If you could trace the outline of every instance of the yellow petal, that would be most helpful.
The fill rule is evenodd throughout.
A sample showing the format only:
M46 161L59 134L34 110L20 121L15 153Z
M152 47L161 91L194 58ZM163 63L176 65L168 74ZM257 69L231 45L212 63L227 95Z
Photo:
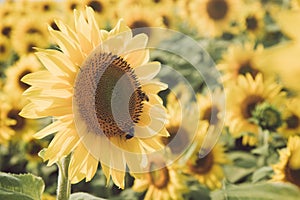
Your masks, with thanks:
M146 82L142 84L142 90L146 92L147 95L149 93L156 94L161 91L164 90L166 90L168 87L168 85L164 83L156 81L151 81L153 82Z
M110 168L105 165L102 163L101 164L102 170L105 176L106 176L107 182L106 180L106 185L110 184L109 183L110 177L111 174L110 173Z
M151 62L144 65L140 66L136 68L135 69L135 73L139 78L141 80L150 80L156 76L159 73L160 69L160 63L158 62Z
M21 80L23 82L27 83L27 84L36 86L41 88L45 87L47 88L51 87L52 84L63 83L68 83L65 81L64 80L52 75L52 74L47 71L43 70L45 71L40 71L28 74L24 76Z
M96 21L94 17L94 12L92 8L88 7L86 8L87 18L90 26L91 32L91 40L93 44L93 46L94 48L100 44L101 40L99 28Z
M73 41L61 32L60 31L50 30L50 33L62 50L69 58L74 64L81 65L84 59L81 49L78 44Z
M97 170L99 161L95 159L92 155L89 155L88 159L87 160L86 169L87 167L86 172L86 181L90 181L94 176Z
M42 116L37 113L36 106L34 103L28 103L27 105L23 107L23 108L19 114L21 116L25 118L36 119L43 117L44 116Z
M38 139L44 138L45 137L67 127L69 125L65 123L63 123L59 120L57 120L36 133L35 135L34 133L34 137Z

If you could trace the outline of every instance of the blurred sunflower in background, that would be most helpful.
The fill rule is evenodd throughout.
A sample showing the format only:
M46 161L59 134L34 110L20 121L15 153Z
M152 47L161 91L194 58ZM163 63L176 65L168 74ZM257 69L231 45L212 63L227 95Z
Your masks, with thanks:
M156 200L171 199L184 199L184 195L188 190L186 183L188 178L185 176L178 170L173 165L167 166L162 156L153 156L149 161L147 168L148 173L141 174L140 178L135 179L133 187L132 187L134 191L138 192L142 192L146 191L144 199L147 200L158 199Z
M281 93L282 86L270 80L264 80L261 73L257 74L254 79L249 73L244 76L238 76L237 83L230 86L226 86L225 89L227 95L226 100L227 104L227 108L226 123L229 128L230 133L236 138L243 137L243 144L252 146L257 143L257 136L259 131L259 127L250 120L252 116L256 106L264 102L268 102L271 104L279 106L282 102L284 95L283 91Z
M208 122L211 126L217 125L218 122L222 119L223 119L225 113L224 106L222 106L225 99L224 100L224 96L221 90L219 88L214 91L213 90L214 96L216 101L213 102L212 100L212 96L208 93L204 94L198 93L196 97L197 103L198 107L199 105L200 116L200 120L202 120Z
M295 135L299 135L300 133L300 102L299 98L295 97L293 98L287 99L285 103L285 108L282 113L283 115L283 120L284 122L282 126L278 131L278 132L282 134L287 138L290 136Z
M257 64L256 62L257 56L261 54L263 50L263 46L260 45L255 48L253 43L247 43L245 44L234 44L229 46L227 51L222 55L222 59L218 62L217 68L223 73L222 80L225 84L232 81L236 81L240 74L241 75L246 75L247 73L251 74L252 77L255 77L258 73L262 73L265 71L262 66Z
M6 38L11 38L11 35L14 29L15 23L16 23L15 19L12 18L14 17L4 17L4 18L0 25L0 32L1 36L8 37Z
M189 7L191 15L191 19L192 23L196 26L198 31L200 35L207 36L211 36L213 37L222 35L224 31L228 30L232 22L237 19L237 15L239 8L240 1L226 0L197 0L189 2Z
M154 12L146 8L138 6L135 6L131 7L129 12L126 10L120 10L119 13L120 15L117 17L122 17L128 26L132 29L134 34L145 33L150 37L153 38L153 34L149 28L152 27L158 27L162 25L162 21L161 18L157 12ZM156 9L158 8L153 8Z
M0 36L0 62L3 62L10 58L12 51L11 44L9 39L3 36Z
M4 105L4 109L1 114L2 114L3 118L2 119L7 126L1 131L5 131L10 130L7 132L13 132L11 139L11 140L16 141L29 141L32 137L35 132L41 128L40 125L39 121L30 119L26 119L19 115L19 112L20 114L22 108L22 104L19 103L21 102L13 101L11 91L9 92L11 93L6 93L7 99L6 97L6 102Z
M61 31L49 30L62 51L54 50L39 50L37 55L47 70L26 75L22 81L32 86L24 94L30 102L23 108L21 115L28 118L40 118L48 116L55 116L55 121L34 135L38 139L57 132L43 155L44 160L49 160L48 165L55 163L63 157L73 152L69 169L69 175L72 183L76 183L85 178L88 182L95 175L99 161L108 181L110 177L118 187L124 188L124 181L126 164L133 173L139 170L143 154L163 147L155 133L161 136L169 136L164 126L166 115L160 99L156 94L158 91L166 89L166 84L150 80L160 71L160 64L156 62L148 62L149 52L145 47L147 43L147 37L144 33L133 37L130 29L121 21L109 32L99 29L94 17L94 13L91 8L87 8L85 12L75 12L75 30L61 22L57 24ZM132 121L124 112L128 105L126 99L133 90L134 92L129 101L129 110ZM115 112L110 106L112 101L118 107L119 119L114 119ZM125 77L122 83L118 86L117 82L121 76ZM123 86L115 94L113 88ZM117 94L119 99L112 98Z
M19 59L15 64L15 65L8 68L5 73L6 79L5 85L3 89L6 93L8 93L12 91L14 91L14 95L11 97L14 102L19 102L17 103L24 106L25 100L26 99L22 97L22 93L31 86L21 81L22 77L30 73L36 72L37 71L41 69L41 64L34 55L27 55L29 56L24 56Z
M49 37L47 33L47 28L42 22L38 22L39 18L38 18L37 14L30 14L32 15L26 17L19 21L15 28L13 33L12 34L12 42L14 50L20 55L33 53L34 52L36 47L43 48L48 46L49 44ZM19 42L18 38L22 38L23 42Z
M15 121L14 120L7 117L8 111L9 113L10 106L8 102L8 97L2 93L0 93L0 112L1 110L0 115L0 144L7 144L14 132L11 128L15 123Z
M202 184L212 190L219 188L221 188L222 184L222 179L225 178L223 170L221 165L228 163L228 159L225 154L225 149L223 145L218 142L209 153L203 157L200 157L200 154L199 154L201 146L204 140L205 135L207 134L208 126L208 122L204 122L200 124L199 130L193 142L195 148L191 148L192 153L187 153L189 156L186 163L183 167L183 171L188 174L195 178Z
M166 124L166 128L170 135L170 137L161 137L162 143L170 149L171 154L178 155L182 154L188 147L191 141L194 136L195 130L197 127L190 125L197 120L197 116L191 110L196 108L187 108L189 104L190 99L190 95L186 92L186 88L182 85L179 84L176 89L173 89L173 92L169 93L167 97L167 103L166 107L168 116L168 123ZM176 95L174 92L175 90L180 91Z
M272 181L281 182L289 182L296 185L299 189L300 187L300 181L299 177L300 169L299 157L300 153L299 149L300 147L300 138L297 136L290 136L288 140L287 147L279 151L280 156L279 161L278 163L272 166L275 174L273 175L272 180Z

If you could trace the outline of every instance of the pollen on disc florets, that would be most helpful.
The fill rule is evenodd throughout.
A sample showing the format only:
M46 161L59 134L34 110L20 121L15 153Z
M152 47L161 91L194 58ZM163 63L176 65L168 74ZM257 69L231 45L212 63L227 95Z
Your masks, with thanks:
M133 69L123 58L111 53L106 53L99 51L95 51L89 56L83 64L79 73L76 79L75 88L75 96L77 107L82 119L84 120L91 129L98 134L104 134L108 137L125 135L132 132L135 123L139 122L146 94L142 91L140 82Z

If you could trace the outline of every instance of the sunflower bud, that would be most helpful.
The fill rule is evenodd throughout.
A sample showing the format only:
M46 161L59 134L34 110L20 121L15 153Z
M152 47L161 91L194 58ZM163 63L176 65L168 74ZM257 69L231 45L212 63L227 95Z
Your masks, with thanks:
M251 121L252 121L261 127L261 128L269 130L274 131L279 127L281 126L282 122L281 113L273 106L267 103L263 103L261 104L256 106L255 110L253 111Z

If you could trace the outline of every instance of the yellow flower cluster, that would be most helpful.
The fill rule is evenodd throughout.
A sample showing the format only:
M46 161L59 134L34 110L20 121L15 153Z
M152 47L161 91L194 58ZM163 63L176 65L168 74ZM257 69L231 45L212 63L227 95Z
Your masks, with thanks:
M296 0L278 2L249 0L126 0L122 1L108 0L76 0L54 1L49 0L35 1L28 0L14 1L7 0L0 4L0 171L8 171L21 158L15 155L20 153L27 170L47 178L45 196L52 198L56 184L41 167L43 159L50 166L56 163L61 171L61 162L70 157L65 174L66 182L77 185L79 189L87 189L79 184L83 179L90 181L101 173L105 179L104 184L110 191L100 195L112 198L112 184L123 190L120 194L122 198L167 199L194 199L197 194L210 198L230 184L265 182L288 182L300 188L300 102L299 89L300 62L298 58L300 34L300 2ZM202 45L214 62L202 63L206 68L215 67L219 73L218 86L212 87L203 80L197 80L192 94L181 81L167 85L159 74L164 72L164 64L177 69L185 78L193 76L193 71L172 57L164 56L162 52L151 49L147 46L153 38L163 38L152 27L177 30ZM190 53L197 60L200 56L187 44L176 46L182 38L169 36L173 47ZM157 45L167 46L168 42L156 40ZM156 59L152 53L160 55L162 59ZM99 194L91 189L90 193ZM25 171L11 170L17 173ZM59 173L54 169L53 174Z

